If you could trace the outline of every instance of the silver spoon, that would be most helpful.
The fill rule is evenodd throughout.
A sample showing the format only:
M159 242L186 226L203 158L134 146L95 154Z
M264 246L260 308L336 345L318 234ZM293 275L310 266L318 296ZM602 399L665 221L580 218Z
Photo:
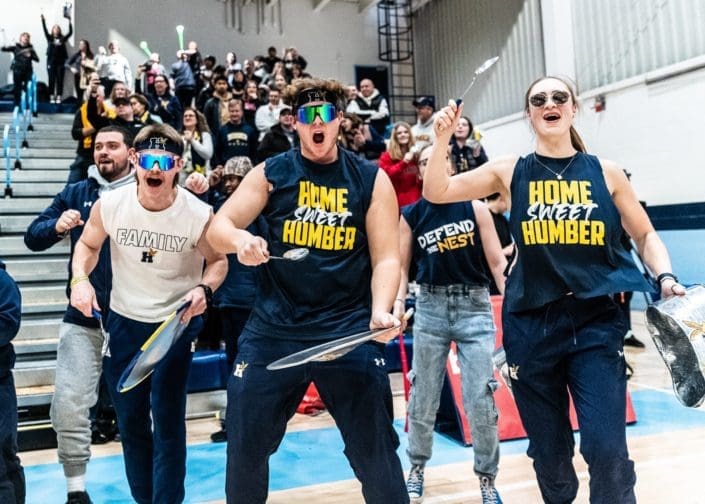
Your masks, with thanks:
M295 261L299 261L303 259L309 255L309 248L295 248L286 251L280 256L269 256L269 259L274 259Z

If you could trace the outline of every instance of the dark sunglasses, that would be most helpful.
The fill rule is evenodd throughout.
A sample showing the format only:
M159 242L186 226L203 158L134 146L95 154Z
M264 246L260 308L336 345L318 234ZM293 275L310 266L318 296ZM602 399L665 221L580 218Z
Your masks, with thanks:
M328 123L336 119L337 113L335 106L330 103L323 103L323 104L311 106L304 106L297 109L297 121L303 124L312 124L315 120L316 116L320 117L320 118L323 123Z
M554 104L558 105L562 105L568 102L570 98L570 93L564 91L556 90L551 93L550 98ZM539 108L545 106L549 98L546 92L542 92L532 95L529 99L529 103L533 106Z
M175 167L175 160L173 156L168 154L162 154L140 153L138 156L138 165L145 170L152 170L156 164L160 171L168 171Z

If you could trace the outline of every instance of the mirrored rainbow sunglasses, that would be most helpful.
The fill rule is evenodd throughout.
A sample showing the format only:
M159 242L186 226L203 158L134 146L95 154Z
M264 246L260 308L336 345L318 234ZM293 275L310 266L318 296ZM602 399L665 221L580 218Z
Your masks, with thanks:
M138 153L138 165L145 170L152 170L155 164L156 164L160 171L168 171L175 167L176 164L173 155L166 154Z
M312 124L315 120L316 116L320 117L321 121L324 123L328 123L334 120L337 115L336 107L330 103L322 103L324 104L309 106L303 106L297 109L297 121L304 124Z

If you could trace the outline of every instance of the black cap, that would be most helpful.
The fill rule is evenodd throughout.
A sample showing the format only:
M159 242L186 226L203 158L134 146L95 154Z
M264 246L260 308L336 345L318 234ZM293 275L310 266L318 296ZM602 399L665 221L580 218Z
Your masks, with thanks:
M423 107L428 106L435 110L435 98L432 96L419 96L412 102L413 106L418 107Z
M130 100L126 97L117 97L112 101L114 106L125 105L130 105Z

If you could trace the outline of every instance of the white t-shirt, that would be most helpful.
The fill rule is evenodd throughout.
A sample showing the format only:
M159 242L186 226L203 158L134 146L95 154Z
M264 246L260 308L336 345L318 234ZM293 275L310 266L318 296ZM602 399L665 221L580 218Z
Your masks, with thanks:
M197 248L197 244L209 219L211 208L183 188L177 187L176 201L169 207L160 211L147 211L137 200L137 186L131 185L107 192L101 196L101 217L104 227L110 238L111 262L113 274L110 309L127 318L148 323L161 322L180 305L185 294L201 282L205 259Z
M411 127L411 132L417 142L425 142L430 144L435 142L435 134L433 128L433 122L435 117L435 113L426 123L422 124L417 119L417 123Z

